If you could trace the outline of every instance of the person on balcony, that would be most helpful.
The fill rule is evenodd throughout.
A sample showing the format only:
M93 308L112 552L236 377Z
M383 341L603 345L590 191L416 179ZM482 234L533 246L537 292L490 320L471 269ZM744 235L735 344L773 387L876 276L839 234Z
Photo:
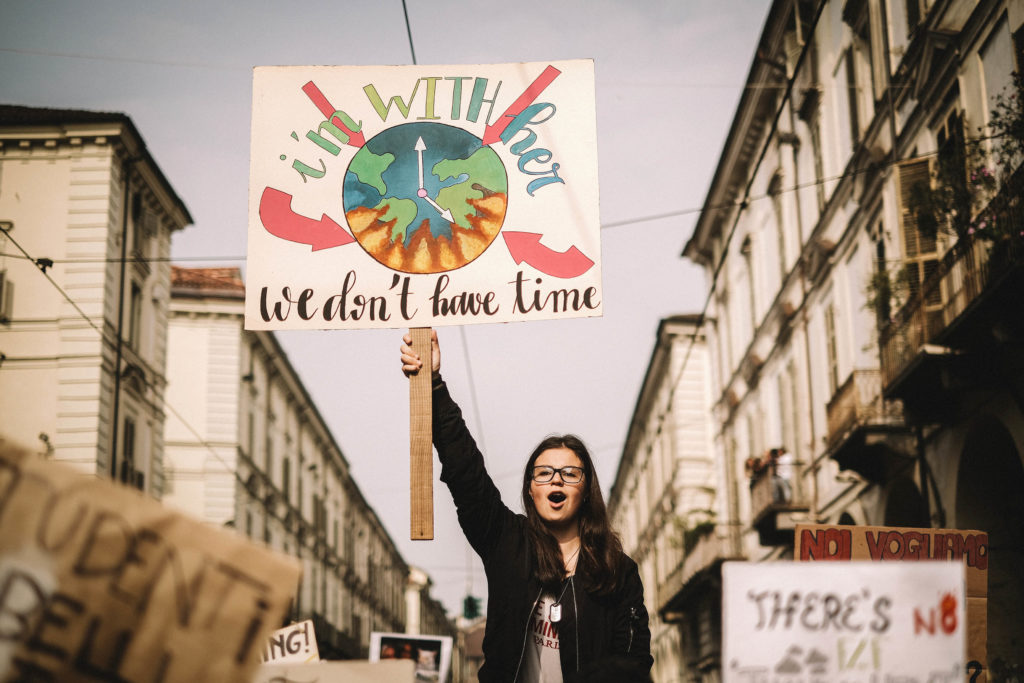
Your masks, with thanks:
M794 468L793 456L783 447L771 449L768 454L768 467L772 477L773 501L777 503L787 503L792 501L792 479Z

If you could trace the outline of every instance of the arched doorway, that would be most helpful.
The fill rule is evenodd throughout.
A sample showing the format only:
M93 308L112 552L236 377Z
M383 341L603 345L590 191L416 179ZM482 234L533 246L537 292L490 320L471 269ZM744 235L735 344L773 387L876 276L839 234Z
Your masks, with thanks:
M887 489L884 519L884 526L911 527L930 527L925 501L916 483L909 476L899 476L891 481Z
M956 497L956 520L958 528L984 530L989 536L988 623L988 663L993 674L999 673L1002 666L1017 667L1024 665L1024 559L1024 467L1011 435L999 420L989 417L976 424L967 435L959 464Z

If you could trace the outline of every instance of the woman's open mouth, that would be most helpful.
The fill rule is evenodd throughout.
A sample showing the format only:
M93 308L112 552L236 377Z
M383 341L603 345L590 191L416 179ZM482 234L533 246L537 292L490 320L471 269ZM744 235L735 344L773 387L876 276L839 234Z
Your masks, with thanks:
M555 504L559 504L566 500L567 497L565 493L560 491L554 491L548 495L548 499L551 503Z

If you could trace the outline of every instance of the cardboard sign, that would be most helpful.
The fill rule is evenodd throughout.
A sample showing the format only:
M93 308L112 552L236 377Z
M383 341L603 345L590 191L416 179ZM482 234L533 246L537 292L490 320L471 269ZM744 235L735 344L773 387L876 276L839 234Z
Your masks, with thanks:
M430 327L455 324L596 316L602 313L594 79L592 60L518 64L360 67L259 67L254 69L245 328L250 329L329 329Z
M961 563L937 562L907 564L863 562L838 563L730 562L723 565L723 682L728 683L811 683L815 681L843 681L847 683L913 680L952 683L963 679L965 656L964 568Z
M363 661L328 661L305 664L266 664L260 667L252 679L252 683L410 683L414 682L414 662L393 660L374 663Z
M451 662L453 639L449 636L414 635L408 634L372 632L370 639L370 661L407 660L415 663L415 681L427 683L442 683L448 679Z
M320 661L318 648L312 620L305 620L274 631L269 637L262 655L262 662L267 663L310 663Z
M943 560L960 561L965 565L967 630L967 652L966 679L972 683L983 683L987 678L987 593L989 549L987 532L972 530L811 524L796 526L795 559L799 561L837 561L860 560L914 562L928 560Z
M259 651L267 634L282 620L297 585L301 569L293 560L261 548L233 534L208 527L171 510L139 492L32 456L0 450L0 680L115 681L137 683L162 683L212 681L248 681L259 662Z

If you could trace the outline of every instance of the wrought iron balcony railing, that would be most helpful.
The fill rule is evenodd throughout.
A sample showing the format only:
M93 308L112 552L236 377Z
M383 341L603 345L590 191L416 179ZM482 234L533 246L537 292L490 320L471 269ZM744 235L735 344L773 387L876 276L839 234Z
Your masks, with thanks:
M1013 269L1024 263L1024 203L1018 198L1000 199L1001 206L993 212L1000 223L1000 239L982 239L979 232L964 235L950 248L914 294L880 333L882 380L886 392L926 344L939 343L947 329L992 285Z

